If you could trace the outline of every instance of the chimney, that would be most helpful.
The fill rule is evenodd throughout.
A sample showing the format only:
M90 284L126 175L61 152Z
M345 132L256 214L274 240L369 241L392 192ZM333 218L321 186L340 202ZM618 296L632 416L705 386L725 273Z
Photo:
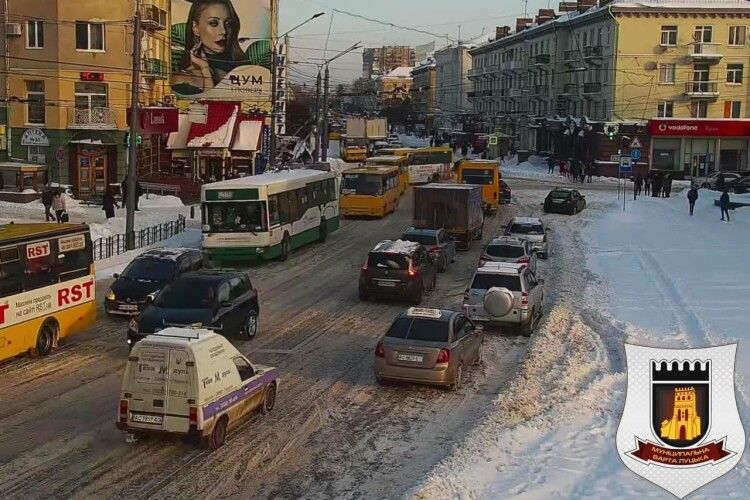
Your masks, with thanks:
M558 10L560 13L573 12L578 10L578 4L574 1L564 1L559 3Z
M498 26L500 27L496 27L496 35L495 39L498 40L507 37L510 33L511 28L508 26Z
M537 16L535 21L538 26L548 21L552 20L556 18L555 13L553 9L539 9L539 12Z
M582 13L597 5L597 0L577 0L577 10L581 13Z
M533 23L533 18L517 18L516 23L516 33L520 33L530 25Z

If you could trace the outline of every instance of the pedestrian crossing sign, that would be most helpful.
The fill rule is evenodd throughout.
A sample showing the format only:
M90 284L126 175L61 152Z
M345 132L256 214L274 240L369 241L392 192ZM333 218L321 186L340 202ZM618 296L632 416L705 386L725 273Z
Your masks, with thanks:
M641 149L642 147L642 145L640 141L637 137L634 137L629 146L632 149Z

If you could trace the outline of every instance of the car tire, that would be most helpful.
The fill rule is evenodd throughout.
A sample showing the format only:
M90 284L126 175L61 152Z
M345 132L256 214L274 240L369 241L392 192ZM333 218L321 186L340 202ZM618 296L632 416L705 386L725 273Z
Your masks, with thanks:
M368 296L365 291L360 288L358 291L359 300L362 301L368 301Z
M285 234L282 240L281 245L281 251L280 260L285 261L288 259L291 252L291 242L288 234Z
M325 218L321 218L320 223L319 237L318 242L323 243L326 241L328 232L327 227L327 223Z
M477 356L474 363L477 366L482 364L484 359L483 357L484 343L485 342L481 342L480 345Z
M263 403L261 407L261 413L265 415L271 412L275 406L276 396L276 388L277 384L274 382L269 385Z
M438 272L442 273L446 271L448 266L447 256L443 253L440 260L438 264Z
M436 283L437 279L436 273L433 277L433 279L431 283L430 292L435 291L436 287Z
M208 439L208 445L211 450L216 450L221 447L224 443L226 438L228 422L228 417L224 414L216 423Z
M37 336L35 347L30 349L29 353L31 358L46 356L50 354L54 346L56 333L56 327L49 321L43 324L40 329Z
M247 316L244 323L243 328L242 334L246 339L251 340L255 338L257 334L257 329L258 325L257 321L258 319L256 311L251 311Z
M454 374L454 378L449 387L451 391L457 391L461 388L463 380L463 367L462 363L459 363Z
M381 377L375 376L375 380L377 384L381 386L385 386L389 385L389 382L385 379Z
M527 323L521 325L521 334L525 337L529 337L533 334L534 330L535 322L535 313L532 309L531 317Z

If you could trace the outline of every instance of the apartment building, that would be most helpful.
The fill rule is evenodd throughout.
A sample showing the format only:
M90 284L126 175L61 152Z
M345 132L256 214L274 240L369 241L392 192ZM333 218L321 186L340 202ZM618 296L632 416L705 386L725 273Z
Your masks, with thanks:
M415 63L415 52L414 48L406 46L385 46L374 48L365 48L363 52L363 72L362 77L368 79L385 75L394 69L400 67L414 67Z
M126 173L126 154L127 110L130 104L133 33L132 21L137 1L95 2L84 0L6 0L5 24L8 56L6 60L8 111L7 115L8 157L49 166L52 179L71 185L76 195L83 199L102 195L109 185L119 184ZM148 0L141 2L143 36L139 98L141 106L160 105L169 99L169 73L171 54L169 40L170 0ZM141 165L153 160L151 151L160 147L161 136L144 136L141 143Z
M432 129L436 107L436 89L437 83L436 64L434 59L428 59L412 70L412 79L411 95L414 111L417 115L416 119L420 122L425 124L425 128L429 133Z
M468 93L471 89L471 83L469 79L469 74L472 68L472 60L469 52L476 46L464 44L459 44L436 51L434 55L436 68L436 127L449 132L458 129L462 123L461 116L471 113L472 109L468 100Z
M381 107L385 106L396 105L410 98L410 93L412 85L412 73L413 67L399 67L393 69L385 75L378 78L378 100Z
M743 74L749 63L746 33L750 10L748 2L729 0L688 0L628 2L561 2L559 14L542 8L535 19L518 19L514 32L507 26L498 28L494 41L471 51L473 59L471 102L476 113L489 117L490 130L509 123L514 132L518 149L545 150L599 164L604 170L617 166L610 157L626 144L620 139L638 137L644 148L643 166L671 171L676 176L705 175L715 170L748 170L747 137L737 136L747 129L739 123L748 117L748 86ZM716 120L714 126L690 125L688 135L675 136L686 128L673 125L673 120ZM614 141L606 137L609 130L618 131Z

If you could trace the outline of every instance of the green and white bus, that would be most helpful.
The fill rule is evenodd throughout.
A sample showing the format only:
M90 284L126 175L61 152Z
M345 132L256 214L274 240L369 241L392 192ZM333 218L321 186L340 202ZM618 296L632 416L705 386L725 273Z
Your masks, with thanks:
M203 238L203 248L211 259L220 262L270 260L276 258L286 260L293 249L315 241L324 241L329 233L339 228L339 199L336 173L304 169L285 170L202 185L201 201Z

